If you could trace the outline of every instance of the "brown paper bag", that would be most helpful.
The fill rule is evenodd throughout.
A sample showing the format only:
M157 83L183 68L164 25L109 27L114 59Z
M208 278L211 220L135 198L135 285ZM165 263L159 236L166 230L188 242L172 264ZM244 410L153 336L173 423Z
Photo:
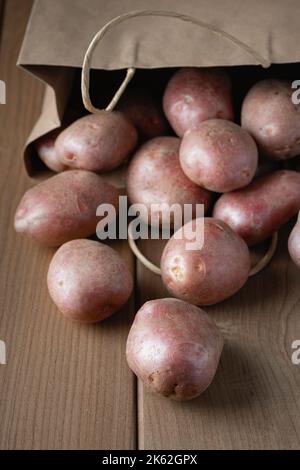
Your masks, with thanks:
M135 11L147 10L149 14L125 19L113 25L98 45L93 58L93 70L112 71L91 76L91 83L96 76L98 91L107 99L105 93L106 83L112 83L111 75L115 76L116 84L120 79L120 70L132 67L139 69L162 69L185 66L257 66L250 69L252 75L271 64L285 64L276 69L279 75L291 74L286 64L296 64L292 69L293 75L299 68L297 64L300 60L300 30L299 26L300 4L299 0L243 0L187 0L108 0L36 0L31 15L20 54L18 64L45 82L47 85L41 114L30 135L25 148L25 165L30 176L37 176L43 168L32 145L36 139L61 125L65 118L68 107L73 105L72 99L80 94L78 75L82 66L85 53L92 38L105 24L114 18ZM242 81L247 81L249 68L244 68L239 76ZM169 12L177 17L169 16L164 12Z

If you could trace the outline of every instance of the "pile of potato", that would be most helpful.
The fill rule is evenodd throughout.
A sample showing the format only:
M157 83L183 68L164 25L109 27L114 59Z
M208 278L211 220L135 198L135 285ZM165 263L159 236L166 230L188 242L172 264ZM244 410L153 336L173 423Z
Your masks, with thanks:
M45 245L59 247L50 264L47 281L50 295L61 312L69 318L85 322L101 321L117 311L130 297L133 287L132 275L119 254L109 246L86 238L94 234L99 220L95 210L101 203L111 203L118 209L118 190L99 175L123 165L130 158L127 174L127 192L131 203L143 203L148 209L152 203L166 203L163 215L159 210L150 223L160 224L163 216L168 216L168 205L204 204L206 215L205 220L193 219L181 228L182 237L172 236L166 245L161 258L162 281L175 298L159 299L147 302L137 313L128 337L126 354L129 366L151 389L165 396L178 400L193 399L207 388L215 375L223 345L223 338L216 324L199 306L215 304L235 294L247 281L251 268L249 247L269 237L300 211L300 166L297 157L300 153L300 105L293 104L291 83L284 80L268 79L257 82L244 97L240 121L234 114L230 79L225 70L214 68L181 68L171 77L164 92L162 106L143 89L125 93L116 111L104 111L78 119L68 127L54 131L36 141L36 149L42 161L57 174L38 184L25 193L16 211L14 228ZM293 260L300 267L300 216L289 238L288 249ZM187 250L186 245L200 228L204 221L204 243L201 249Z

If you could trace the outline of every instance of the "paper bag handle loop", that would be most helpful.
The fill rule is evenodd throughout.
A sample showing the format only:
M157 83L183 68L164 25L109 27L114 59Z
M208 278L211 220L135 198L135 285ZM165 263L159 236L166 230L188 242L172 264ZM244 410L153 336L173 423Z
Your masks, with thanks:
M132 227L133 221L131 221L128 227L128 237L129 245L131 249L134 254L144 266L152 272L157 275L161 275L161 269L149 260L143 255L138 247L134 238L133 233ZM261 271L268 265L272 258L276 250L277 245L278 241L278 234L276 231L272 236L268 249L264 256L252 267L249 273L249 277L257 274Z
M90 80L90 71L92 58L95 48L106 33L116 25L121 23L131 18L138 17L155 16L172 18L176 18L182 21L192 23L223 37L236 45L248 53L259 64L266 68L270 66L270 62L249 46L240 40L228 33L208 23L193 17L179 13L170 11L146 10L138 10L122 14L114 18L105 24L96 34L92 40L85 54L82 70L81 83L81 89L83 102L86 110L92 113L98 113L104 111L94 107L91 101L89 92ZM118 102L130 81L134 75L135 71L134 66L127 69L126 76L113 98L106 108L106 111L112 111Z

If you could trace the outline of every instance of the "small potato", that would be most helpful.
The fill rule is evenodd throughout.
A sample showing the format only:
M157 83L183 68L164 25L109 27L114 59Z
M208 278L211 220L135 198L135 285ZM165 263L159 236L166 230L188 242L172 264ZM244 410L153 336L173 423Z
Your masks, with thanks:
M176 297L196 305L211 305L226 299L238 291L244 284L248 277L250 269L250 256L248 248L244 241L225 223L213 218L205 218L192 220L178 230L168 242L162 254L161 263L162 279L168 290ZM204 243L202 248L187 249L190 242L196 240L196 235L200 230L204 221Z
M146 91L140 90L134 90L127 92L121 99L118 105L118 109L130 120L137 130L141 140L148 140L155 137L165 135L168 133L168 125L163 113L162 109L158 102L150 95Z
M179 153L180 139L175 137L157 137L144 144L136 153L130 163L127 176L127 191L129 198L132 203L142 203L147 207L149 214L151 209L151 204L159 204L164 203L170 206L177 203L183 207L184 204L193 204L196 209L196 204L204 204L207 210L211 200L211 196L209 192L201 188L187 178L180 167L179 158ZM173 212L166 207L160 211L155 211L152 206L152 213L151 224L156 224L170 216L171 222L174 222Z
M163 99L163 106L167 119L177 135L182 137L187 130L195 128L202 122L209 119L218 118L233 120L234 114L232 104L230 79L224 70L216 68L192 68L182 68L175 73L167 85Z
M128 337L126 351L128 365L137 376L154 392L178 401L189 400L198 396L210 385L216 372L224 343L222 335L213 320L201 309L183 301L171 298L147 301L137 313Z
M213 119L200 123L197 129L189 130L184 135L180 148L180 160L181 166L185 174L195 183L209 190L216 192L227 192L248 185L253 178L257 167L258 157L258 153L256 145L253 139L246 131L236 124L222 119Z
M241 118L242 125L255 139L262 154L276 160L285 160L297 155L300 151L300 105L297 105L292 102L292 96L293 90L291 86L291 82L283 80L268 79L260 81L253 86L245 97L242 107Z
M288 247L290 255L293 260L298 267L300 267L300 211L299 213L297 222L291 233L289 237L288 243Z
M62 129L56 129L52 131L44 136L40 137L35 143L35 147L40 159L44 162L47 167L53 171L58 173L63 171L67 169L67 166L60 161L58 157L57 153L55 149L55 142L57 137L60 133Z
M256 180L247 187L221 196L216 203L213 212L213 216L225 222L244 239L248 245L252 245L261 241L269 237L290 219L294 215L300 210L300 173L287 170L279 170L271 174Z
M133 281L132 276L125 263L118 253L107 245L91 240L73 240L61 246L55 254L49 266L47 281L50 296L59 309L66 317L83 322L96 322L105 319L120 309L130 296L133 288Z
M20 202L15 215L14 227L17 232L25 233L44 245L53 246L58 246L70 240L90 236L96 232L96 225L101 219L95 215L97 207L103 203L108 203L117 208L119 195L116 189L94 173L82 170L70 170L54 176L40 183L27 191Z
M99 172L103 172L111 170L117 167L123 163L135 146L137 141L137 134L136 130L129 120L120 112L111 112L103 111L101 113L85 116L77 120L62 132L58 137L55 143L55 149L60 160L64 164L72 168L79 168Z

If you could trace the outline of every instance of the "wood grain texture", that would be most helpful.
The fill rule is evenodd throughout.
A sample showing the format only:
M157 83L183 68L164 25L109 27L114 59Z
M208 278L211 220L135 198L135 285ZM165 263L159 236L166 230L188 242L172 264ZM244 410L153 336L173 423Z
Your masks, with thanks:
M300 339L300 273L290 260L287 251L287 237L293 224L291 224L280 232L280 243L273 261L262 273L250 279L241 291L230 299L216 306L205 308L214 318L223 331L225 338L225 345L219 368L212 384L204 394L197 399L184 403L173 402L162 397L154 396L139 382L138 392L139 448L151 449L300 449L300 365L293 365L291 361L292 352L291 343L296 339ZM139 265L138 270L139 302L142 303L149 299L170 296L162 286L160 278L147 271ZM153 242L144 241L142 249L153 261L158 262L161 248L153 249Z
M134 309L133 298L122 311L100 325L83 326L69 322L60 315L48 296L45 279L48 265L54 250L42 248L14 233L12 226L14 211L23 193L31 184L26 177L21 158L22 145L39 112L43 93L43 85L14 66L33 0L7 0L3 11L0 50L0 78L7 83L7 105L0 107L0 339L5 340L7 348L7 365L0 365L0 449L133 449L138 444L139 448L154 449L300 449L300 367L291 363L291 342L300 338L300 273L288 258L286 242L292 223L280 232L280 244L272 263L265 271L251 279L237 295L217 306L207 308L224 332L226 341L221 363L213 384L200 398L186 403L176 403L149 393L139 381L136 397L136 383L125 362L125 342ZM137 264L137 303L141 304L150 299L169 296L158 277ZM158 263L162 242L142 242L142 251ZM134 271L135 264L126 242L113 243Z
M26 176L21 157L23 144L40 110L43 93L43 85L15 66L18 53L31 7L32 0L8 0L5 4L3 20L0 77L7 85L7 104L1 107L0 143L1 147L0 194L0 213L1 217L0 244L0 338L6 342L7 352L7 365L0 365L0 449L95 449L134 448L136 441L136 386L134 377L127 367L124 354L125 344L133 310L133 300L120 312L102 324L85 326L70 322L63 318L50 300L46 286L46 272L54 250L42 248L14 233L12 224L15 208L26 188L31 185ZM134 271L133 259L125 241L113 244Z

